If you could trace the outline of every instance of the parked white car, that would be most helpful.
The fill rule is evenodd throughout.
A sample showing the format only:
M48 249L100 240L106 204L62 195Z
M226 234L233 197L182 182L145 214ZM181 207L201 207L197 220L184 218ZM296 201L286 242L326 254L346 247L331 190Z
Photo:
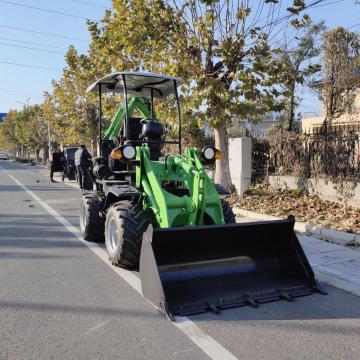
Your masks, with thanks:
M0 160L8 160L9 159L7 153L3 151L0 151Z

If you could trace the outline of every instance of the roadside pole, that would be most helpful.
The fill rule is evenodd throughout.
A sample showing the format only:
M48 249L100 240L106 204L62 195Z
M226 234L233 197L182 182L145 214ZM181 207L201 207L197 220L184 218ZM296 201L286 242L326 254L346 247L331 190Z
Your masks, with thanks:
M48 122L48 157L50 160L51 152L51 136L50 129L50 125Z

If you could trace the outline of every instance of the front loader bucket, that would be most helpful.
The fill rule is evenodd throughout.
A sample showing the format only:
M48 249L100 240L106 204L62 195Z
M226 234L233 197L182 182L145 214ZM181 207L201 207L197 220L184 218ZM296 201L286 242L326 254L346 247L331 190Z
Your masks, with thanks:
M316 284L314 274L294 232L294 217L285 220L250 223L202 226L182 228L154 229L150 226L144 235L141 252L140 269L143 295L172 319L176 316L190 315L209 311L218 312L223 309L247 305L255 307L262 303L283 299L290 301L297 297L308 295L316 291L324 293Z

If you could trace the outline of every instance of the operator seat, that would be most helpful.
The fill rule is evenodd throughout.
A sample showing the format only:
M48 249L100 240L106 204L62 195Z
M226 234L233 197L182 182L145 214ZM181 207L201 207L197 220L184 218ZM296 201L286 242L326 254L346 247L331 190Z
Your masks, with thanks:
M141 138L147 142L150 150L150 159L157 161L161 155L161 151L164 145L164 136L165 134L164 127L158 120L151 119L143 123L142 128Z
M124 141L123 137L115 137L111 139L112 144L111 149L109 148L110 151L107 151L108 164L109 168L112 172L115 171L127 171L127 165L119 160L115 160L110 156L111 150L121 145L123 145ZM133 117L129 117L129 136L127 141L135 147L139 144L135 141L139 141L142 129L141 118ZM125 123L122 125L125 126Z
M142 118L130 117L129 122L129 138L126 140L129 140L131 144L131 140L138 141L140 138L142 132L142 128L141 119ZM134 142L133 146L134 145L138 145L139 144Z

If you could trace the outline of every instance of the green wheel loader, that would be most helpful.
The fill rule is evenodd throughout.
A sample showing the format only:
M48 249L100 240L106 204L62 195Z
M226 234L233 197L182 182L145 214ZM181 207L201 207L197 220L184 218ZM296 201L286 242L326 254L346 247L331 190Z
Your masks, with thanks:
M172 320L176 316L196 314L208 311L218 312L223 309L247 305L255 307L262 303L283 299L288 301L317 292L325 293L318 285L308 261L294 232L294 217L277 221L236 224L231 208L221 197L204 169L204 164L214 163L220 152L209 146L200 151L187 146L182 152L181 137L181 115L177 88L183 82L180 78L148 73L121 72L108 75L91 85L88 90L97 92L99 96L99 132L101 156L95 158L93 171L96 178L96 191L83 193L81 202L80 225L85 240L95 242L105 242L110 261L115 265L130 269L140 268L143 295ZM178 123L178 136L176 140L166 140L167 128L156 117L156 108L163 100L177 107ZM118 110L103 137L101 128L102 98L103 93L121 93L124 97L124 105ZM164 144L176 144L179 154L163 153Z

